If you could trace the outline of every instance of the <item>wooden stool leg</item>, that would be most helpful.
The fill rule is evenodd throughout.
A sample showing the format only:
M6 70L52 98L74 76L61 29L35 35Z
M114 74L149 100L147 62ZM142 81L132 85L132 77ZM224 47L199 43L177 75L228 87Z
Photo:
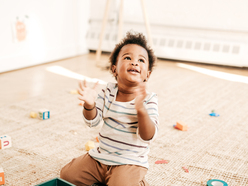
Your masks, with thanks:
M99 64L102 50L101 52L101 50L102 42L104 34L105 29L107 22L108 15L109 11L109 7L110 7L111 0L107 0L106 6L105 9L104 17L103 19L101 31L100 35L98 48L96 54L96 63L98 67Z
M119 19L118 34L118 43L121 41L122 37L123 23L123 0L121 0L120 3L119 15Z
M148 18L147 14L144 0L141 0L142 7L143 13L144 18L147 32L148 36L148 40L150 44L151 48L153 48L153 44L151 35L150 26L148 19Z

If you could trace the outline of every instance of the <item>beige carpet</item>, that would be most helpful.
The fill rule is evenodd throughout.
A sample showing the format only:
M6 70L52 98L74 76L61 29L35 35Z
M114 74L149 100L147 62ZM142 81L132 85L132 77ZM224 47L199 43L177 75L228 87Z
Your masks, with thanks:
M248 84L236 83L219 79L174 66L165 67L161 63L152 74L148 84L150 89L159 95L159 106L160 120L159 135L152 144L149 158L150 168L146 178L151 186L204 186L209 179L220 179L226 181L229 186L243 186L248 185ZM85 154L84 145L88 140L94 140L100 128L91 129L84 125L81 114L81 108L78 104L77 96L69 93L70 88L66 86L63 90L59 90L51 94L38 97L14 104L5 106L0 108L0 135L7 134L12 137L13 147L0 151L0 166L5 170L6 186L17 186L34 185L59 176L60 169L73 158ZM38 119L33 119L28 116L31 111L37 111L42 108L50 109L51 116L49 120L42 121ZM178 121L182 121L190 126L187 132L177 130L172 127ZM214 109L221 117L210 117L209 114ZM169 164L155 164L156 160L168 160ZM186 167L190 171L186 173L182 167Z

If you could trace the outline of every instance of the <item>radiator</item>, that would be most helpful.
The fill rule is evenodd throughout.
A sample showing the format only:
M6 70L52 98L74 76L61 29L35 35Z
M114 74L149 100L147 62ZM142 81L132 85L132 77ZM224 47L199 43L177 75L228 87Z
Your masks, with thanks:
M166 27L160 26L152 26L151 32L152 30L153 48L155 53L158 58L184 61L202 63L222 65L242 67L248 67L248 42L247 33L234 33L223 31L196 29ZM102 51L111 52L117 43L117 35L118 31L116 26L109 24L105 31L102 44ZM87 44L89 50L97 50L99 42L99 37L101 29L101 24L91 24L86 36ZM124 33L131 30L142 32L146 35L146 31L144 25L134 24L129 24L125 23L124 26L127 29L122 32Z

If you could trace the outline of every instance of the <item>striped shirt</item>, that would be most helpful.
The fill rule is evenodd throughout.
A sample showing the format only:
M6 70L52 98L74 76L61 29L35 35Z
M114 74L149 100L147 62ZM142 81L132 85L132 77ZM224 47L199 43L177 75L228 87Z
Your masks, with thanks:
M155 133L152 139L147 141L143 140L138 133L138 123L137 112L135 108L135 99L129 102L121 102L115 101L118 89L117 84L113 83L108 83L105 89L104 89L99 93L96 101L97 115L93 120L87 120L84 116L85 123L90 127L94 127L98 125L103 120L103 124L99 134L99 147L94 148L89 151L90 156L96 160L106 165L119 165L130 164L142 166L147 168L149 167L148 162L149 144L155 137L157 133L159 121L158 120L158 104L157 95L154 93L147 93L147 96L144 101L145 106L149 115L155 126Z

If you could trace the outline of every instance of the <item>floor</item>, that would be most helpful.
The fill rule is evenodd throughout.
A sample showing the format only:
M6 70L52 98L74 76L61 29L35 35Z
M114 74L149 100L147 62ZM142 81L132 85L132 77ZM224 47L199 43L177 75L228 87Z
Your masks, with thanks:
M152 186L163 185L201 186L206 184L209 179L220 179L233 186L248 185L247 169L248 139L247 135L248 131L247 123L248 103L247 93L248 89L248 69L227 67L194 63L182 63L190 66L194 66L217 71L240 75L246 80L246 84L222 80L191 71L178 66L179 61L159 60L148 82L148 88L158 94L159 100L159 117L160 123L158 136L151 146L149 157L150 170L147 175L147 179ZM87 141L95 139L99 132L99 128L90 128L83 125L81 113L83 109L78 104L77 95L70 95L69 91L77 89L79 79L83 76L100 79L107 82L114 79L109 71L95 65L95 52L84 55L13 71L0 74L0 83L1 87L0 96L0 128L2 133L11 136L13 146L0 153L1 166L6 173L7 186L18 185L34 185L58 176L62 167L72 159L85 153L84 145ZM51 119L45 121L28 117L31 111L36 111L42 108L48 108L52 114ZM63 75L59 75L50 71L54 67L58 69L66 70L75 75L73 79ZM190 127L187 132L176 130L173 126L178 121L182 121ZM109 54L103 54L102 58L103 68L108 60ZM222 117L210 117L209 114L213 109ZM154 164L158 160L168 160L169 164ZM185 172L181 167L186 167L190 173Z
M101 59L103 63L102 67L96 67L94 69L86 64L95 63L95 55L94 51L89 53L84 55L61 60L48 63L40 65L30 67L7 72L3 73L0 73L0 82L1 86L0 97L0 106L17 102L36 96L47 94L59 89L59 90L64 89L76 89L77 87L78 80L49 72L47 68L54 66L59 66L67 69L73 72L87 76L93 78L98 78L107 80L107 81L113 78L111 74L107 69L101 68L107 65L109 54L102 54ZM234 74L240 75L248 77L248 68L240 68L223 66L211 65L207 64L191 63L189 62L184 64L186 64L204 68ZM156 68L165 68L172 65L175 66L179 61L171 61L163 59L158 59L158 62Z

